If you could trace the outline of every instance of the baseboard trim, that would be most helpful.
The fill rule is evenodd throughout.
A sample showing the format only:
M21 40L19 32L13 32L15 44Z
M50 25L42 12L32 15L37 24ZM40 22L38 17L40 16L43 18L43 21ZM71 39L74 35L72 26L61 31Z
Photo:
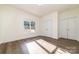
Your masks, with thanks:
M35 36L33 37L24 38L20 39L14 40L2 42L0 44L8 43L17 41L21 40L30 39L35 38L40 36Z
M56 40L58 39L52 37L46 36L42 36L40 37L45 37L53 39L57 39Z
M65 39L77 41L79 40L71 39L67 38L59 37L59 39Z
M36 36L27 38L19 39L11 41L8 41L0 43L1 44L13 42L21 40L30 39L36 38L39 37L39 38L43 37L47 38L56 39L56 40L58 39L46 36L38 35L40 36Z

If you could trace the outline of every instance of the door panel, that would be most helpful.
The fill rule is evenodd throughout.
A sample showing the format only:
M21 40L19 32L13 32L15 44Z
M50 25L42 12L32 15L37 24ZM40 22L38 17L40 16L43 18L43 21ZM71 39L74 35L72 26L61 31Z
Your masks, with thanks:
M45 23L45 31L46 35L50 37L52 33L52 24L51 20L47 20Z
M67 20L66 19L62 19L60 23L60 34L61 36L59 37L66 38L67 38Z
M71 17L63 19L62 19L60 23L60 33L61 37L71 39L78 40L79 38L79 19L78 21L79 18L77 17Z
M68 28L67 26L68 30L67 28L68 36L68 38L71 39L75 39L76 29L76 25L75 20L77 19L73 18L69 18L68 21Z

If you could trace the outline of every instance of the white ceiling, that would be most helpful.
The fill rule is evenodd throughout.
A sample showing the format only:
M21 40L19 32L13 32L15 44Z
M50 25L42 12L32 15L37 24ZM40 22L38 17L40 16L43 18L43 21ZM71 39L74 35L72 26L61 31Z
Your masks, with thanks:
M12 4L14 5L10 5L12 6L20 9L32 14L38 16L43 16L49 13L56 11L60 11L72 8L78 7L79 5L75 4L45 4L38 6L40 5L34 4Z

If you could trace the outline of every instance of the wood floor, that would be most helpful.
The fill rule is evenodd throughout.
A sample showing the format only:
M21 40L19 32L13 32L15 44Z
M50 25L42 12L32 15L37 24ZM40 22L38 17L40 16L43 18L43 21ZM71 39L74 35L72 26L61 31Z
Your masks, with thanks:
M56 45L57 48L55 49L56 50L51 53L54 54L58 48L62 48L60 49L65 50L73 54L74 53L75 53L79 54L79 42L72 40L62 39L62 38L57 40L55 39L43 36L36 36L38 37L29 38L15 41L11 42L7 42L7 43L0 44L0 54L29 54L29 52L27 46L25 46L25 44L36 40L41 39L45 40L50 43L54 45ZM46 51L45 48L44 50ZM43 47L42 46L42 48L43 48ZM49 52L48 51L48 53L49 53Z

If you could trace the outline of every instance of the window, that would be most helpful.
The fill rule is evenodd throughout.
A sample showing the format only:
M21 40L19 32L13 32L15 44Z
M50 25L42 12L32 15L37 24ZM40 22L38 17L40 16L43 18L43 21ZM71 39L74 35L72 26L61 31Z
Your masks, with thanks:
M28 21L24 21L24 28L26 29L30 29L30 25Z
M31 21L24 21L24 27L27 31L34 32L35 32L35 22L33 21L29 22Z
M35 30L35 22L33 21L31 21L31 29L34 30Z

